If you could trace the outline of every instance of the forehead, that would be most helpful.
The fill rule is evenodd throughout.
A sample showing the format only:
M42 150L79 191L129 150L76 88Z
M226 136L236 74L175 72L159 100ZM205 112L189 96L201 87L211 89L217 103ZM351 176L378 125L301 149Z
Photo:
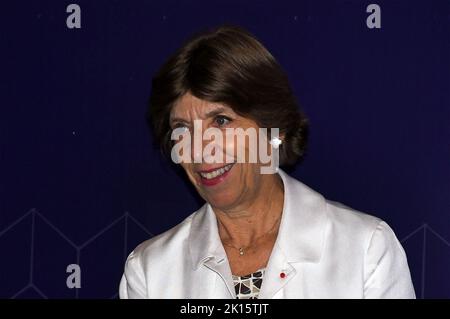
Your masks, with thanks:
M198 98L194 96L189 93L187 93L179 99L172 108L170 116L171 118L178 117L187 117L191 116L200 117L207 113L220 108L225 110L231 111L231 108L223 104L206 101Z

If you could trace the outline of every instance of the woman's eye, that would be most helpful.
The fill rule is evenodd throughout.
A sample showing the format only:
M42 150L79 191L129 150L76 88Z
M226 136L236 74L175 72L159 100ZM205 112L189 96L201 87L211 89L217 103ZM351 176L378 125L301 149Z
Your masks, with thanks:
M215 119L215 123L220 127L227 125L230 121L231 123L231 119L225 116L217 116Z

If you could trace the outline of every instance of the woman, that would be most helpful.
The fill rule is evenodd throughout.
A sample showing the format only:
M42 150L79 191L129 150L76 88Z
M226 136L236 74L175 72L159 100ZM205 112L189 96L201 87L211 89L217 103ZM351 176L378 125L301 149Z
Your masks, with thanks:
M200 151L188 143L189 149L178 154L202 160L179 162L206 204L175 227L139 245L128 257L120 287L120 298L415 298L405 254L394 233L385 222L330 201L280 169L271 174L262 174L263 161L249 161L255 146L249 145L250 137L245 135L244 147L236 141L237 135L209 154L231 156L231 161L213 162L205 160L206 140L201 140ZM304 156L308 130L307 122L297 105L287 78L274 58L252 35L240 28L225 26L194 37L179 49L165 64L153 80L148 119L163 150L173 158L175 146L184 141L192 142L192 134L210 129L222 132L227 130L273 128L279 129L279 135L258 135L258 141L267 147L272 158L279 158L281 166L292 165ZM245 160L238 161L236 155L241 145Z

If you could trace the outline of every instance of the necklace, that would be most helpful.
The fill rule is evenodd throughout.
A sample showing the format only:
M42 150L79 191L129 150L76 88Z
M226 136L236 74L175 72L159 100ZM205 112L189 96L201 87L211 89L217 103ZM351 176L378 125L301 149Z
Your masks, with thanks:
M253 244L252 244L245 246L237 247L233 245L226 243L223 244L225 245L238 250L239 251L239 255L242 256L244 255L246 250L251 247L255 245ZM281 219L281 215L283 214L280 214L280 215L277 219L272 227L267 232L260 236L255 239L254 242L257 242L258 240L263 238L272 232L276 227L276 226Z

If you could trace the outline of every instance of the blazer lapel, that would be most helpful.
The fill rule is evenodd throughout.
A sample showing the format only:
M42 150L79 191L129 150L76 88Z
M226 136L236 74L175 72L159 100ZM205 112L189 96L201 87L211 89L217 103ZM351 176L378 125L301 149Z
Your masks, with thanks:
M276 243L275 244L264 275L263 281L258 298L261 299L268 299L273 298L275 294L279 291L296 275L296 271L294 267L288 263L286 256Z
M299 181L289 176L280 169L279 174L283 181L284 189L284 196L283 211L278 236L273 249L265 272L259 298L273 298L291 279L297 275L297 270L290 264L297 263L316 263L320 262L325 241L328 220L326 212L326 202L322 195L321 195Z
M231 271L226 254L220 239L217 224L217 220L210 204L205 204L193 217L189 240L189 247L191 263L193 270L204 275L205 273L202 268L206 267L211 273L201 280L216 278L208 283L206 289L218 298L236 298ZM210 275L214 272L213 276Z
M229 264L226 258L222 258L224 259L219 259L219 261L212 259L209 260L204 263L205 266L215 272L219 278L216 278L216 283L218 281L222 283L218 285L216 284L215 291L216 294L221 295L220 298L231 298L235 299L236 297L235 291L234 284L232 280L232 276ZM222 288L225 286L227 291Z

